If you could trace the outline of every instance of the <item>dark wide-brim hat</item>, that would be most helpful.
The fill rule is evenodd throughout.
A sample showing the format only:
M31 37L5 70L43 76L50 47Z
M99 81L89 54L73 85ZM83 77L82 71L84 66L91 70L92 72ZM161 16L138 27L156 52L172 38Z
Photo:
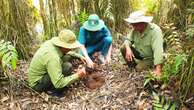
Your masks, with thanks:
M103 28L104 26L104 21L99 18L98 15L94 14L93 14L89 16L87 21L85 22L84 22L83 26L86 30L93 31L97 31Z

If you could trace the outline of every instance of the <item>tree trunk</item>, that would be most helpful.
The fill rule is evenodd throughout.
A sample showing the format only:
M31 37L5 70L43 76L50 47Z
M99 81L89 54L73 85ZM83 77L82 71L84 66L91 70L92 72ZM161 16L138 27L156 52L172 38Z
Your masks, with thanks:
M65 24L63 24L67 27L70 27L72 23L72 20L75 15L76 14L73 14L72 10L75 10L72 8L72 4L74 4L74 1L70 0L66 0L60 1L62 0L56 0L57 6L59 10L59 11L63 16L63 20L64 18Z
M93 0L81 0L80 3L80 12L83 12L84 10L85 9L87 13L91 14L97 12L95 11L95 7L96 3L95 5ZM96 0L94 1L98 1L100 0Z
M32 18L32 15L33 9L30 5L29 2L24 1L26 0L8 0L10 1L5 0L1 0L0 3L0 38L5 40L7 41L11 41L14 45L18 51L20 58L23 58L28 59L30 55L31 45L30 45L32 41L32 37L34 34L32 30L34 23L34 18Z
M130 10L131 12L130 8L129 3L130 5L129 0L112 0L113 4L113 12L115 20L115 27L116 25L115 29L116 31L122 33L126 33L128 29L126 26L126 24L123 19L128 17Z
M40 15L42 19L44 30L44 34L46 38L48 38L49 32L49 26L47 17L45 11L44 4L43 0L41 0L39 1L40 5L39 3L40 7Z
M21 50L18 52L20 53L18 54L24 58L29 58L29 54L31 46L30 45L31 41L32 41L30 33L29 35L28 27L25 21L26 20L25 17L24 12L25 14L24 10L21 10L20 4L22 4L22 1L20 0L9 0L9 4L10 14L11 22L9 23L13 26L17 33L14 34L13 36L15 36L17 34L17 38L16 45L17 50ZM10 38L12 39L9 39L10 41L13 40L10 35Z
M55 2L54 0L48 0L49 10L49 25L50 23L49 28L49 38L51 38L58 35L57 23L56 18L57 20L57 14Z

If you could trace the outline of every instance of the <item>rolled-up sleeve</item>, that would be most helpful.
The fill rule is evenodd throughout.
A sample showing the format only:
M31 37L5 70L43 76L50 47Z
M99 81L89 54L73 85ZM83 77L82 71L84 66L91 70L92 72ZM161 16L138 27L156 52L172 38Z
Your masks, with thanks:
M79 79L79 76L77 74L73 74L69 76L65 77L64 76L62 73L62 68L60 62L60 58L51 57L51 59L50 57L47 63L47 70L50 77L53 85L54 85L55 88L62 88L72 83L78 79Z
M163 51L164 53L163 46L163 37L162 32L160 29L158 32L154 32L153 35L152 42L152 46L151 44L154 56L154 65L161 64L162 64L164 59L163 56Z

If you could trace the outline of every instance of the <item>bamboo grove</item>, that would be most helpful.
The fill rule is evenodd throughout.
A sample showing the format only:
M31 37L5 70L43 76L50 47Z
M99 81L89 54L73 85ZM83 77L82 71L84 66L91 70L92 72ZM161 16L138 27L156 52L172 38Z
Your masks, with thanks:
M194 35L194 4L193 0L155 0L153 3L153 0L39 0L39 11L33 4L33 0L0 0L0 40L10 41L16 49L18 53L19 58L23 60L29 60L33 54L32 46L36 45L38 46L41 44L37 44L37 39L41 39L40 42L47 40L55 36L57 36L59 31L64 28L68 28L73 30L74 32L78 33L79 28L82 24L87 18L89 14L95 13L99 15L106 23L110 28L114 36L117 33L121 34L124 36L127 34L128 30L123 18L126 18L131 11L147 7L147 15L154 15L154 21L161 26L164 33L164 38L166 42L167 47L166 51L168 54L168 58L165 63L164 68L164 72L165 76L161 80L166 83L170 84L169 80L175 80L176 84L175 91L175 97L178 96L178 100L185 101L187 97L192 96L194 92L194 74L193 76L194 70L194 41L193 43ZM37 22L41 23L43 28L43 35L39 38L37 38L38 33L36 32L34 28ZM181 63L176 64L177 58ZM174 71L170 71L177 67ZM142 6L142 1L145 3ZM171 73L175 73L174 75ZM183 55L180 57L178 56Z

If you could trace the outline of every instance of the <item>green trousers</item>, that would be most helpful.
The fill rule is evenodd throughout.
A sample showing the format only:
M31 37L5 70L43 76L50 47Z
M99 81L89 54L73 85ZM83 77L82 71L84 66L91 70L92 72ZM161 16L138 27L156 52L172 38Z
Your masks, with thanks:
M121 51L123 57L129 68L134 67L135 67L137 71L140 71L150 69L148 68L153 67L153 61L150 59L146 59L140 54L141 53L137 51L134 47L130 47L135 57L136 58L132 60L134 61L128 61L125 57L126 53L126 49L124 45L120 48L120 52Z
M49 74L48 73L46 74L42 77L43 78L39 80L37 85L34 86L33 89L39 92L41 92L49 90L55 89L54 86L51 81ZM62 67L62 72L64 76L67 76L71 74L72 70L72 64L70 63L73 59L73 57L69 55L66 55L62 57L62 62L63 60ZM63 87L62 89L58 89L58 91L63 91L64 89Z

